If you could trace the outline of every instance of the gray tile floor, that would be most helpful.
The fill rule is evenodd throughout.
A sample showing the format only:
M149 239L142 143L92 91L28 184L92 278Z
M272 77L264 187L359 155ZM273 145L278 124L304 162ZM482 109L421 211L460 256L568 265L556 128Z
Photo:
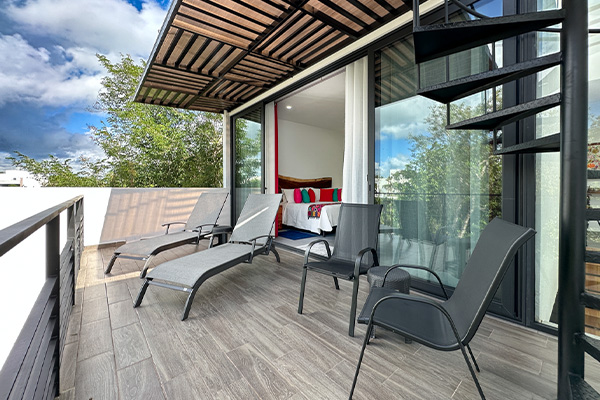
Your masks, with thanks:
M302 261L301 255L281 250L282 262L278 264L273 256L256 258L254 264L242 264L208 280L198 292L188 320L182 323L179 318L185 299L184 293L150 286L141 308L133 309L131 304L142 284L138 276L143 263L130 260L118 260L111 275L105 276L102 271L114 250L109 248L98 251L85 250L76 293L77 302L71 317L67 342L61 368L61 399L296 399L344 399L348 396L365 329L359 324L355 338L347 337L348 311L351 285L340 281L341 290L335 292L331 278L309 272L303 316L296 313ZM367 349L354 399L478 399L477 391L459 352L436 352L415 343L407 344L394 334L379 329L376 338ZM482 371L479 376L488 399L555 399L557 341L553 337L487 316L471 344ZM160 254L154 264L196 251L197 247L189 245ZM600 366L589 361L586 372L592 384L600 389ZM369 288L365 278L361 278L359 305L364 302Z

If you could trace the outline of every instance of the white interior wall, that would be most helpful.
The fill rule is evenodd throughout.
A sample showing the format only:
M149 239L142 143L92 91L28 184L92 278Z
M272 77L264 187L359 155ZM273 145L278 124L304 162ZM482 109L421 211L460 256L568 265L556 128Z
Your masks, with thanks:
M308 179L331 176L333 187L341 187L342 180L344 138L343 125L336 131L279 119L278 123L279 147L279 175Z

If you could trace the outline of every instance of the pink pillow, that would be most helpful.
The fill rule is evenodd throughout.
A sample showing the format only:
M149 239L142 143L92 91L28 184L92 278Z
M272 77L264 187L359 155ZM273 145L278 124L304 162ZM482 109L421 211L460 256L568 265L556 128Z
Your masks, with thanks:
M299 188L295 188L297 189L294 189L294 202L297 203L302 203L302 194L300 189Z

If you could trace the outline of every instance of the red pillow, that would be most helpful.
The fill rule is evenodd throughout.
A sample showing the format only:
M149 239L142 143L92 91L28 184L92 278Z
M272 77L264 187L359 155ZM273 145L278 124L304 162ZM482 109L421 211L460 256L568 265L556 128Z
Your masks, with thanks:
M302 194L300 189L299 188L295 188L297 189L294 189L294 202L297 203L302 203Z
M308 189L308 193L309 197L311 203L314 203L316 200L315 192L311 189Z
M334 189L321 189L320 194L320 201L333 201L333 195Z
M338 191L338 201L341 202L342 202L342 191L341 187Z

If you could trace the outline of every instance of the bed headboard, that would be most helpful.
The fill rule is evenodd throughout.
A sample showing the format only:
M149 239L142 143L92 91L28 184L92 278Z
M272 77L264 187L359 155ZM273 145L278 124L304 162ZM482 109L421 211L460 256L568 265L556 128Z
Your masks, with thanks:
M292 189L304 187L325 188L332 188L332 177L325 177L313 179L303 179L284 176L278 174L278 185L279 189Z

